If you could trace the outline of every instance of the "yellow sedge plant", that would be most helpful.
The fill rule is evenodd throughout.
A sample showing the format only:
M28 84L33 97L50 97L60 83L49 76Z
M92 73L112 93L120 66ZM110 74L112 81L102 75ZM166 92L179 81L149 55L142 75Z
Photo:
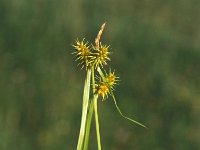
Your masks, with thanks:
M99 126L98 113L97 101L99 97L103 100L107 99L109 95L111 96L117 109L121 116L128 120L141 126L146 128L144 125L124 115L119 108L116 102L114 94L114 88L118 81L119 77L116 76L114 70L113 72L110 68L108 72L103 69L106 64L110 61L110 56L109 45L102 44L100 41L101 36L105 26L105 22L101 27L95 39L95 43L91 44L83 39L81 40L77 39L73 46L75 51L71 54L74 54L76 58L75 60L78 61L78 65L79 65L86 70L86 75L84 88L83 95L83 99L82 112L81 123L78 141L77 150L87 150L88 148L90 129L93 113L94 111L95 122L96 128L97 142L98 150L101 150L101 143ZM89 94L92 93L92 96Z

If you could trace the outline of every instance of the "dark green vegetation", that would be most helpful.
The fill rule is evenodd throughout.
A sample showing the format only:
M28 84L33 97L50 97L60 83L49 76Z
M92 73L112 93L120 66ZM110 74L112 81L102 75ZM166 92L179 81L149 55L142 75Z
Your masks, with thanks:
M200 41L200 0L157 0L153 1L143 0L101 0L57 0L15 0L11 1L1 0L0 5L0 150L75 150L79 132L82 102L82 92L85 75L85 70L80 71L76 66L73 55L71 55L73 42L76 37L84 37L91 42L95 37L100 26L104 21L108 22L101 39L111 44L113 53L112 58L112 64L121 78L120 84L116 89L115 94L122 111L129 116L145 124L148 128L147 130L124 120L117 112L111 98L103 102L99 101L99 117L103 150L167 150L171 149L182 150L200 150ZM94 123L91 132L91 137L90 150L96 148Z

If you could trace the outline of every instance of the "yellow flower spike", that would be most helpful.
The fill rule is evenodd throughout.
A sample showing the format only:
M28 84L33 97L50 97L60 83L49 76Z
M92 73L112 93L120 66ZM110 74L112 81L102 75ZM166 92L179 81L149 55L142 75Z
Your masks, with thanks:
M94 53L93 51L91 59L91 64L95 66L95 68L98 68L100 64L101 67L103 67L103 65L107 65L107 62L105 61L109 60L110 62L110 58L108 56L110 53L108 49L110 46L102 45L101 42L99 48L97 48L93 46Z
M119 80L117 79L120 78L116 76L114 71L112 72L110 68L108 75L106 72L105 80L111 89L112 90L114 90L114 86L116 85Z
M114 90L114 87L117 83L119 77L116 76L114 71L112 72L110 68L109 73L106 73L106 71L104 76L102 73L104 72L101 72L101 75L99 78L97 75L96 79L98 80L98 84L96 84L96 91L99 96L103 97L103 100L105 100L105 98L108 98L108 94L111 95L111 94ZM99 72L99 69L98 70Z
M101 80L108 85L109 88L112 92L114 90L114 86L116 85L119 80L119 77L115 75L115 71L113 71L110 69L109 68L109 73L107 73L104 69L104 74L103 71L98 67L97 71L99 72L100 76L99 78L98 76L99 81L101 81Z
M84 43L84 39L81 41L80 41L77 39L75 43L75 45L72 45L76 51L71 54L75 54L77 58L76 57L76 61L80 61L81 62L77 65L82 65L81 69L84 67L86 67L86 70L89 65L89 58L91 53L90 53L89 49L88 42Z
M109 88L107 84L103 82L101 82L98 86L97 84L97 88L96 91L97 89L97 94L103 98L102 100L105 100L105 96L107 99L109 92Z

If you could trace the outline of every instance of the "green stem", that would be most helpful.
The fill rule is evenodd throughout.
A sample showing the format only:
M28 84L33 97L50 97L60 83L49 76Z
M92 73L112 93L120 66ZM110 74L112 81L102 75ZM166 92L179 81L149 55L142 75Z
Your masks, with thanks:
M95 116L96 130L97 138L98 150L101 150L101 143L100 134L99 125L98 116L97 103L98 95L96 95L94 99L94 106Z
M89 138L91 123L92 118L93 114L94 107L95 91L95 80L94 71L94 67L91 68L92 84L92 88L93 98L90 103L89 110L86 122L86 130L84 142L84 148L82 149L87 150L88 148Z
M96 128L97 140L98 150L101 150L101 144L100 135L99 126L98 115L97 104L98 94L95 94L95 82L94 71L94 67L91 68L92 84L92 88L93 98L90 103L89 110L86 122L85 132L84 145L83 150L87 150L88 148L89 136L90 132L91 122L93 114L93 109L95 112L95 118Z
M95 100L92 100L90 104L89 109L88 115L86 123L86 130L84 144L84 150L87 150L88 148L89 136L90 132L91 122L93 114L94 105L93 101Z
M88 108L89 101L90 85L91 71L92 70L88 69L85 81L84 89L83 98L82 114L81 120L81 124L79 136L77 147L77 150L82 150L83 146L83 144L85 133L86 123Z
M92 76L93 90L94 99L93 100L94 104L95 118L96 129L97 139L98 150L101 150L101 146L100 133L99 126L98 115L97 104L98 94L95 94L95 87L94 72L94 67L92 67Z

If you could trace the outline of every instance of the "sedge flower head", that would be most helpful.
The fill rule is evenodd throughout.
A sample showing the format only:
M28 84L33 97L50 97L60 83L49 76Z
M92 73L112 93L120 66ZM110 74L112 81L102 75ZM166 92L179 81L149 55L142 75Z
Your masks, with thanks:
M97 94L103 98L104 101L105 97L107 98L109 93L109 88L107 84L103 82L102 82L98 84L96 90L97 90Z
M84 42L84 38L82 41L80 41L77 39L74 45L72 45L76 51L72 54L75 54L77 58L76 57L76 61L80 61L79 65L82 65L82 69L84 66L87 68L89 64L90 51L89 50L88 42Z
M93 54L92 59L91 57L91 62L95 67L96 68L100 65L102 67L104 66L102 65L107 65L107 62L105 61L109 60L110 62L110 58L108 56L110 53L108 49L110 46L102 45L100 42L100 46L98 48L93 46L94 53Z
M112 90L114 90L114 86L116 85L119 80L117 79L120 78L116 76L114 70L112 73L111 68L108 74L106 72L105 81Z
M119 77L116 76L114 71L110 71L112 70L110 69L109 73L104 72L106 73L100 77L97 76L96 78L98 79L98 84L96 84L96 88L97 94L103 98L103 100L108 97L108 94L110 94L114 91L114 87L117 83Z

